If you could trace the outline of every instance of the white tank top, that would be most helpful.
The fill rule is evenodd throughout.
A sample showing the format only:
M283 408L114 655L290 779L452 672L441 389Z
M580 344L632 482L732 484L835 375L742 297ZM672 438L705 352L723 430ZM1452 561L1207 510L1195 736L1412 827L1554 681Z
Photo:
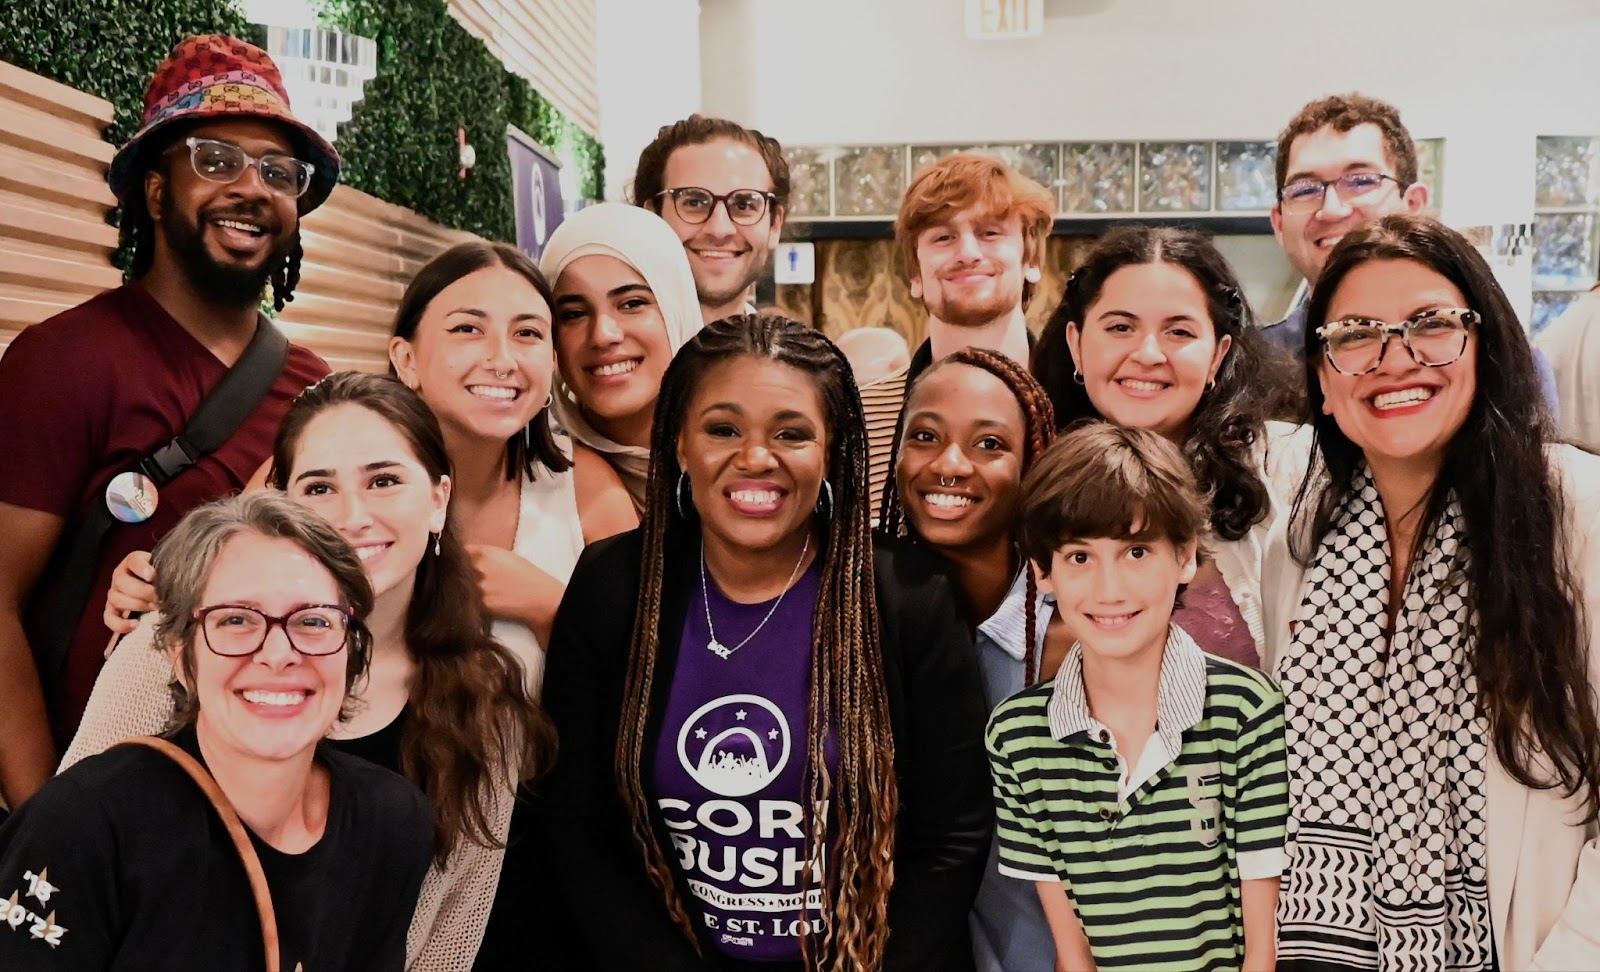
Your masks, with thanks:
M567 583L585 544L577 507L574 471L555 473L539 465L536 479L524 479L521 484L518 520L512 550L563 584ZM530 692L537 698L540 690L546 650L528 626L515 621L495 620L492 626L492 635L522 661ZM571 456L571 443L564 437L557 437L562 449Z

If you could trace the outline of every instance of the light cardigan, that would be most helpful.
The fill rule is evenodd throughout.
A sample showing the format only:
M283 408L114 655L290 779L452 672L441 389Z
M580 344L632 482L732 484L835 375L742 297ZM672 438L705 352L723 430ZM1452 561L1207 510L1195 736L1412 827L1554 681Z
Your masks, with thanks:
M1585 811L1580 797L1564 798L1559 789L1531 789L1516 782L1499 762L1491 745L1486 787L1489 896L1492 924L1500 968L1522 970L1600 969L1600 830L1593 810ZM1587 629L1591 690L1600 695L1600 458L1568 446L1553 446L1547 456L1567 502L1563 540L1570 568L1581 592L1581 607ZM1306 571L1290 555L1288 523L1282 521L1269 540L1263 576L1267 646L1262 668L1276 677L1276 666L1290 645L1290 625L1306 593Z
M1230 595L1246 624L1258 653L1264 655L1266 648L1262 592L1264 560L1270 535L1279 522L1287 518L1300 479L1309 461L1312 427L1273 421L1265 423L1265 433L1255 445L1253 455L1257 470L1269 493L1268 513L1238 540L1224 541L1213 538L1205 545L1228 588Z
M426 873L407 938L407 972L471 972L497 890L504 852L463 838L442 870L436 863ZM156 613L144 615L137 629L121 640L98 676L80 726L57 772L130 738L161 733L167 726L173 713L170 686L174 673L166 653L155 648L153 641ZM508 836L514 793L508 785L486 787L485 795L494 836L502 845Z

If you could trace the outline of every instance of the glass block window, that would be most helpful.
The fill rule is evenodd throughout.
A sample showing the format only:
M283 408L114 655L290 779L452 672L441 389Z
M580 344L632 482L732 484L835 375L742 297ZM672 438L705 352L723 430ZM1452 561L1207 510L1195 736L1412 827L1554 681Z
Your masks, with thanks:
M1195 212L1209 210L1211 206L1211 143L1148 143L1140 143L1139 167L1140 210L1146 212Z
M1061 212L1078 214L1134 211L1136 148L1135 143L1069 143L1062 147L1061 184Z
M1538 137L1536 152L1536 209L1534 234L1532 327L1536 332L1558 316L1571 302L1593 285L1600 270L1600 136L1562 137Z
M906 187L908 147L903 145L854 147L843 149L834 162L834 215L844 217L894 217Z
M1276 202L1276 144L1272 142L1223 142L1217 144L1217 209L1226 211L1255 210L1269 210Z
M1415 140L1418 162L1418 181L1427 186L1430 193L1430 208L1437 213L1443 207L1444 146L1445 140L1441 138Z
M786 149L793 187L790 217L798 219L854 218L879 220L895 216L905 187L920 168L954 153L971 152L995 156L1052 191L1058 198L1058 216L1195 215L1266 214L1276 201L1274 141L1112 141L1104 142L796 146ZM1443 139L1418 141L1420 178L1431 186L1437 203L1443 164Z
M831 188L828 153L822 149L807 147L794 147L785 150L784 155L790 170L791 189L788 216L803 218L827 217L831 215Z

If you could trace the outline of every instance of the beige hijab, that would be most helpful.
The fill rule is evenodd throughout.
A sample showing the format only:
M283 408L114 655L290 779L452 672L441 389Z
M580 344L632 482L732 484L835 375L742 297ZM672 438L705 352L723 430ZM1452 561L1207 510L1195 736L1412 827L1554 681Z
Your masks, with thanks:
M682 242L666 222L647 209L618 203L603 203L583 209L565 220L550 238L539 265L553 287L568 264L587 255L603 255L617 258L636 270L653 292L665 324L670 348L674 354L703 326L694 280ZM558 425L579 442L603 454L618 473L638 509L643 509L650 457L649 448L619 444L603 435L590 424L558 370L552 382L552 413Z

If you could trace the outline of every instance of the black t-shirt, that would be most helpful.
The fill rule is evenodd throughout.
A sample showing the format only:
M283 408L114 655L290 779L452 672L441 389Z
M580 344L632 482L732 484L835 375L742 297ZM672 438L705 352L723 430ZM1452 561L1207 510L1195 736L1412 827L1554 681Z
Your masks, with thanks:
M8 972L39 970L199 970L222 972L263 969L261 924L242 864L219 816L193 780L165 755L142 747L120 747L84 760L48 783L0 829L0 943L0 968ZM331 775L327 828L318 843L302 854L282 854L251 835L271 889L278 926L282 971L402 970L407 930L430 858L431 817L427 801L412 784L386 770L323 745L317 755ZM192 731L174 740L198 756Z

